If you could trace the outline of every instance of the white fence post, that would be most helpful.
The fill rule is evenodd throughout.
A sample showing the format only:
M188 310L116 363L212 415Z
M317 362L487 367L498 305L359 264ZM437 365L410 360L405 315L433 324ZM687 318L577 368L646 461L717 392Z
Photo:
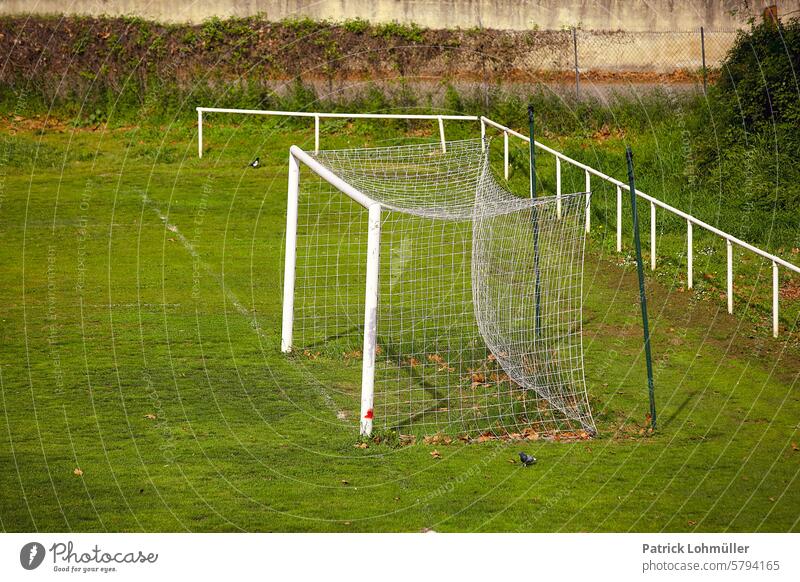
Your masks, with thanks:
M560 158L556 155L556 199L557 217L561 219L562 207L562 181L561 166L561 162Z
M319 154L320 144L320 119L319 115L314 115L315 131L315 154Z
M485 145L486 127L483 117L481 117L480 120L481 139L482 151L486 150L485 149Z
M616 191L616 213L617 217L616 232L616 248L617 252L621 252L622 248L622 194L621 187L617 184Z
M585 191L587 192L586 215L586 220L585 229L586 233L590 233L591 219L591 175L587 170L585 173Z
M508 132L504 130L503 134L504 138L504 174L505 180L509 180L509 139Z
M283 307L281 349L282 353L290 353L292 345L294 297L295 287L295 274L298 212L299 184L299 160L290 152L289 165L286 239L284 278L283 295Z
M693 226L691 221L687 221L687 289L693 289Z
M730 239L726 239L727 253L727 307L729 315L733 313L733 279L732 256L732 243Z
M773 287L772 308L773 330L773 337L777 338L779 331L779 272L777 263L773 261L772 264L772 279Z
M379 275L380 255L381 209L379 204L375 203L369 206L365 310L365 321L363 351L361 407L360 418L360 435L365 436L371 435L374 415L374 391L377 330L377 310Z
M651 270L655 271L656 267L656 208L655 204L651 202L650 207L650 231L651 237Z
M202 111L199 107L197 110L198 118L198 152L199 158L202 158L203 152L203 118Z
M447 149L446 148L446 144L444 124L443 120L441 116L438 116L438 124L442 149L443 153L446 153Z

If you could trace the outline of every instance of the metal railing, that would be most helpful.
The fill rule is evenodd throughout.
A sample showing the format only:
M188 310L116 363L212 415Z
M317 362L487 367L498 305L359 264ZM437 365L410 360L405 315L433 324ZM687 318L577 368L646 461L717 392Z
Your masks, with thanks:
M703 229L726 240L726 293L728 313L733 313L733 245L738 246L772 262L772 314L773 336L777 338L779 329L779 266L800 274L800 267L752 245L645 193L637 189L636 195L650 203L650 230L651 269L656 270L656 207L661 208L685 220L687 225L687 285L690 290L693 286L693 230L695 226ZM595 176L616 186L616 251L622 252L622 190L630 191L627 184L534 140L535 147L556 156L556 196L558 200L561 196L561 163L565 162L583 170L585 174L586 192L591 190L591 177ZM485 135L487 125L504 133L504 173L508 177L508 136L511 135L529 143L529 137L485 117L481 117L481 135ZM590 212L587 212L586 231L590 230ZM591 202L591 197L586 204Z
M271 110L255 110L201 107L197 107L198 119L198 154L202 159L203 151L203 113L221 113L293 117L303 117L314 118L314 125L315 143L314 152L318 153L320 142L320 119L393 119L416 120L437 120L442 149L446 152L446 143L444 125L444 120L477 121L481 118L477 116L416 114L386 114L356 113L328 113L306 112L295 112Z
M778 338L779 326L779 266L800 275L800 267L752 245L645 193L637 189L635 194L650 204L650 232L651 270L656 270L656 212L658 207L687 221L687 285L690 290L693 286L693 228L699 227L726 240L726 293L728 313L733 314L733 246L738 246L770 261L772 265L772 318L773 336ZM480 121L481 137L485 137L487 125L503 133L504 156L504 177L509 178L509 135L530 143L529 137L483 116L415 114L327 113L234 109L198 107L198 154L202 159L203 149L203 113L222 113L314 118L315 153L319 151L320 141L320 120L328 118L349 119L384 119L433 120L437 122L442 149L446 152L446 142L444 120ZM591 231L591 180L593 176L616 186L616 251L622 252L622 190L629 191L628 185L535 140L535 147L554 156L556 163L556 184L557 214L560 215L562 161L584 171L587 196L587 209L585 223L586 233Z

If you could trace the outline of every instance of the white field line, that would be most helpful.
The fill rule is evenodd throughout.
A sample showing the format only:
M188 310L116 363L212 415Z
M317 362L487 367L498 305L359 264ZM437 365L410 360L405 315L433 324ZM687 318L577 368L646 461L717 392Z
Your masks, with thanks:
M200 254L188 238L180 232L177 226L169 222L167 216L163 214L157 204L144 193L140 194L144 203L155 212L167 230L175 235L184 248L203 269L209 275L219 284L226 297L234 307L238 313L250 321L251 326L263 342L268 343L272 341L262 330L254 312L248 309L226 285L223 279L205 262L201 258ZM337 407L331 395L317 382L312 382L318 395L322 397L328 407L336 413L337 419L343 420L347 418L346 413Z

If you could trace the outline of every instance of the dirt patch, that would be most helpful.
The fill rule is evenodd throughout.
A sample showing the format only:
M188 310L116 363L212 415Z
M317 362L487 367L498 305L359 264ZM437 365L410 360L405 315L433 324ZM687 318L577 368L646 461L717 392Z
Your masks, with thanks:
M793 279L783 284L780 289L779 293L781 299L792 300L800 300L800 281Z

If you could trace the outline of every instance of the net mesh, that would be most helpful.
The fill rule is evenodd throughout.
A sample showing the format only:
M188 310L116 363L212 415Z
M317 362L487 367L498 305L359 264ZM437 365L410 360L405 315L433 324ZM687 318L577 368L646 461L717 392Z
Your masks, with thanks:
M581 335L581 303L586 195L578 194L531 199L513 194L496 182L489 166L489 142L477 140L364 149L320 151L314 159L382 206L375 389L375 427L409 433L493 434L595 432L584 381ZM364 322L367 236L367 210L304 167L300 179L294 330L294 350L303 366L344 401L358 402ZM334 365L327 381L319 361Z

